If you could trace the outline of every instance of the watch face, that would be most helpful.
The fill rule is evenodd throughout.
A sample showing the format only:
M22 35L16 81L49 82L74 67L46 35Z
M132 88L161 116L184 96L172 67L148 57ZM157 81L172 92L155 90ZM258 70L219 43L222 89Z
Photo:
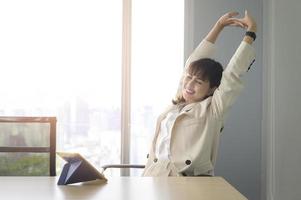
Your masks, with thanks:
M256 33L251 31L247 31L246 34L248 36L252 37L254 41L256 38Z

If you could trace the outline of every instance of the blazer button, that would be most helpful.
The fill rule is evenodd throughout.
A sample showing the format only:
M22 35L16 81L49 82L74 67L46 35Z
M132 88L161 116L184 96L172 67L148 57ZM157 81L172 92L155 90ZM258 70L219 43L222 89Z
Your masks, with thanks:
M156 163L158 160L156 157L153 161Z
M185 163L186 165L190 165L191 163L191 161L190 160L186 160Z
M146 158L149 158L149 154L147 154Z

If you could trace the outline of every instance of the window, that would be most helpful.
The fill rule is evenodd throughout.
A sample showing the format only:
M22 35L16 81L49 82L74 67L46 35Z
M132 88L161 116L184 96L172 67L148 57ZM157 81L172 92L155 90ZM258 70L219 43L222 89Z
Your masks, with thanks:
M1 74L0 86L0 116L57 116L57 150L76 151L82 154L97 167L106 164L122 162L121 156L125 156L121 143L130 150L129 162L144 163L150 139L152 135L158 113L169 103L175 92L177 83L183 64L183 22L184 2L168 0L164 1L120 0L103 1L63 0L46 1L31 0L25 1L13 0L0 3L0 24L1 28L0 37L0 66L4 69ZM122 98L122 94L130 94L129 103L131 109L128 113L131 125L128 129L131 139L122 140ZM129 80L131 88L122 88L122 65L125 50L132 50L126 54L132 60L129 70L130 77L123 77ZM125 26L131 27L131 49L123 47L122 34ZM130 24L124 24L123 5L132 3L132 17Z
M167 0L163 1L157 0L150 1L142 0L132 0L133 4L132 15L132 52L131 101L131 163L136 163L143 164L146 160L146 155L149 150L152 137L154 133L157 118L162 111L169 105L176 92L182 69L183 69L184 29L184 1L177 1ZM136 174L140 173L135 170L132 172Z

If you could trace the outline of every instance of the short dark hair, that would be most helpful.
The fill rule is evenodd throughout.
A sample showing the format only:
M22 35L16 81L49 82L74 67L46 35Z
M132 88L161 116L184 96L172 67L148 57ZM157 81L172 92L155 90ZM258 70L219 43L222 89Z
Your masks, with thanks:
M214 87L218 87L220 84L221 79L222 75L223 69L222 65L218 62L212 59L208 58L202 58L191 63L188 68L187 71L189 74L194 75L203 80L208 81L209 81L210 87L210 88Z
M218 62L210 58L201 58L201 59L194 61L189 65L185 71L192 75L194 75L201 79L205 81L209 81L210 88L217 87L219 86L221 81L223 70L223 69L222 65ZM172 101L173 105L177 105L181 103L184 103L185 101L182 94L182 90L178 90L178 92L176 96ZM182 84L180 84L180 87L182 87ZM181 82L183 81L182 79Z

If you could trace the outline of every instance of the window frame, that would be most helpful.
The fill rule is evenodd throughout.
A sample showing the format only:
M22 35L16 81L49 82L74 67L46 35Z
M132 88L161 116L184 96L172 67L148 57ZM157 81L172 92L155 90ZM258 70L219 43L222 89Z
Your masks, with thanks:
M131 49L132 31L132 0L123 0L122 13L123 11L122 18L123 16L122 23L122 82L121 121L121 164L130 164L131 157L130 159L131 123L131 59L132 53ZM190 53L194 48L194 2L190 0L184 2L184 41L184 50L183 54L184 54L183 66ZM121 176L130 176L130 169L127 168L120 171Z

